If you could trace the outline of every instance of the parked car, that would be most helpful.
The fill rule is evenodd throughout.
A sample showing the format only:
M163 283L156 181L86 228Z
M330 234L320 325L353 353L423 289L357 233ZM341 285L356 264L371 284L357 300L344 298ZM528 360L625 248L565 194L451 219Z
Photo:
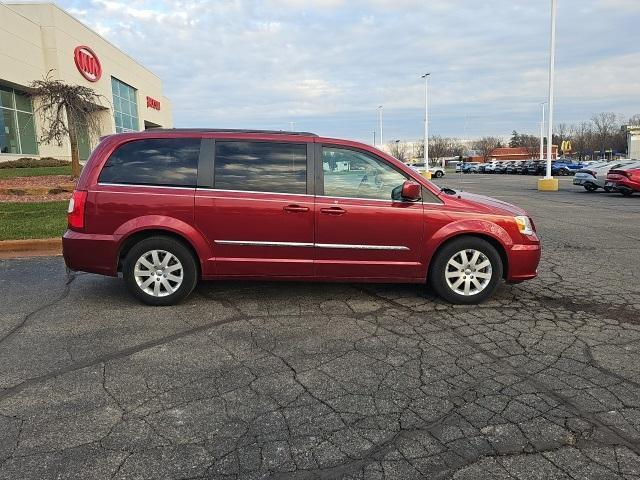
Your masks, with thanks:
M465 164L464 164L462 168L462 173L479 173L479 164L474 162L469 162Z
M505 173L509 174L513 174L517 173L518 164L521 162L513 161L507 165Z
M495 173L496 168L499 163L498 161L492 161L485 164L484 165L483 173L488 173L490 174Z
M527 166L527 170L526 173L530 175L533 175L544 174L546 169L546 161L534 160L530 162L529 162Z
M445 170L441 167L433 165L429 166L427 170L425 167L424 161L423 163L409 164L411 163L405 163L406 165L422 174L424 172L429 170L434 178L442 178L445 174Z
M506 173L506 169L508 165L509 162L498 162L495 167L494 169L494 173L497 174L502 174Z
M126 286L136 298L150 305L172 305L188 296L199 280L234 279L430 283L436 293L452 303L475 304L489 297L501 281L518 282L536 277L541 247L532 221L521 208L483 196L439 188L400 161L371 146L347 140L324 138L309 133L190 129L155 129L104 137L88 159L69 203L68 228L63 236L63 255L69 269L116 276L121 272Z
M625 196L629 196L636 192L640 192L640 165L634 164L635 165L610 170L608 174L607 174L605 186L617 191Z
M623 160L612 162L602 161L598 163L593 163L587 167L581 169L576 172L573 180L573 184L583 186L587 191L591 192L595 191L599 188L603 188L607 192L613 191L612 187L605 185L608 172L612 169L631 167L640 162L632 160Z
M584 167L582 163L564 159L560 159L552 162L552 175L557 175L561 176L574 175L576 172Z

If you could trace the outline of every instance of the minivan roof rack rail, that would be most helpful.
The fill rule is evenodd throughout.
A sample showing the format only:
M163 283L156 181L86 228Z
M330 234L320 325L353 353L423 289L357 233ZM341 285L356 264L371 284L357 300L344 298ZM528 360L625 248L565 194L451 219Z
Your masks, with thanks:
M296 131L274 130L244 129L227 129L205 128L151 128L143 131L154 132L195 132L218 133L237 133L260 134L271 134L290 135L311 136L316 137L319 135L309 132Z

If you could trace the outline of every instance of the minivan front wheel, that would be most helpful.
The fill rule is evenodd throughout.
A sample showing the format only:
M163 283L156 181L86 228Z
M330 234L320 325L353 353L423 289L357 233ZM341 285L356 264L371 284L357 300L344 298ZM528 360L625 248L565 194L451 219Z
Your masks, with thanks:
M143 240L133 246L128 253L123 264L123 276L127 287L135 297L147 304L157 306L163 306L176 304L188 296L194 288L197 282L197 266L193 255L189 249L179 241L169 237L155 236Z
M502 277L503 269L502 261L498 252L489 242L480 238L468 236L453 240L444 246L436 255L432 263L429 277L432 288L444 299L455 304L476 304L482 302L492 295Z

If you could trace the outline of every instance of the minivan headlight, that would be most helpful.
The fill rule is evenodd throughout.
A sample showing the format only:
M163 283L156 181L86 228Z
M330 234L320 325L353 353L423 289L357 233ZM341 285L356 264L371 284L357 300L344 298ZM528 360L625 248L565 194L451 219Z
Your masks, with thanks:
M521 234L528 235L533 235L534 232L530 218L526 216L514 216L515 220L519 230Z

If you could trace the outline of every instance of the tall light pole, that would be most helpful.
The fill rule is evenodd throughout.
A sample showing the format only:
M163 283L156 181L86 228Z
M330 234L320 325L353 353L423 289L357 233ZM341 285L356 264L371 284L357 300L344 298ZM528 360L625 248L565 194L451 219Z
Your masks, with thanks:
M374 129L373 134L373 145L375 148L376 144L376 132Z
M427 73L420 77L425 79L425 103L424 126L424 163L427 170L429 169L429 163L428 140L428 79L431 73Z
M551 0L551 26L549 76L549 91L548 95L549 109L548 125L547 148L547 152L546 179L551 179L552 177L551 173L552 137L554 106L554 86L555 64L555 53L556 31L556 6L557 0Z
M378 108L379 114L379 123L380 137L379 139L380 143L380 147L383 147L384 143L383 138L383 106L379 104Z
M540 160L544 160L544 137L545 115L545 106L547 102L543 102L541 103L542 109L542 118L540 132Z

